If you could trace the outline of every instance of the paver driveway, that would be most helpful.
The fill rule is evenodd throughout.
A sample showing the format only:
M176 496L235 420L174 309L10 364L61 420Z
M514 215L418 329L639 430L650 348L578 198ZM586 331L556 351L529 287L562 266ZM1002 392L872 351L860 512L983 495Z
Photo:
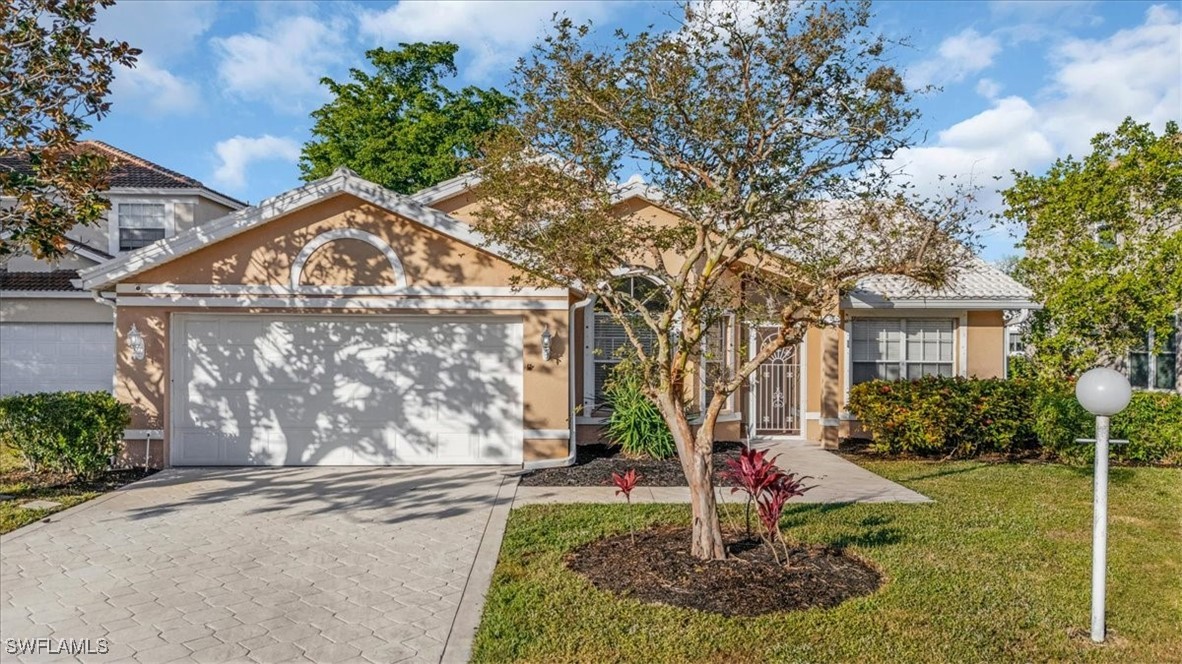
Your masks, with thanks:
M493 509L500 486L508 482L497 468L311 468L303 469L174 469L0 539L0 632L4 638L106 639L111 653L90 660L160 662L176 659L202 661L440 661L486 529L499 538L506 509ZM0 656L11 659L6 646Z

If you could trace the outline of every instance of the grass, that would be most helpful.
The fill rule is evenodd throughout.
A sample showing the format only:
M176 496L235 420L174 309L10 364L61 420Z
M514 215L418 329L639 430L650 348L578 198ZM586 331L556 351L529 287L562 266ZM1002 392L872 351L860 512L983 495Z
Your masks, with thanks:
M105 486L101 483L70 482L59 476L29 472L16 451L5 445L0 445L0 493L12 497L0 501L0 534L7 533L28 524L42 519L49 515L91 499L103 493L105 489L115 488L119 483ZM61 506L50 509L29 509L19 506L24 502L39 499L58 502Z
M474 647L474 662L618 662L961 662L1012 661L1151 662L1182 661L1182 470L1155 468L1114 468L1110 488L1108 613L1109 643L1098 647L1088 640L1090 583L1091 469L1039 464L987 464L978 462L860 461L866 467L936 499L935 504L790 505L782 523L790 536L803 541L844 545L880 566L888 580L878 593L829 609L734 619L672 607L648 605L600 592L563 566L564 553L591 539L626 530L625 505L534 505L513 510ZM680 505L636 505L638 523L686 523L689 509Z

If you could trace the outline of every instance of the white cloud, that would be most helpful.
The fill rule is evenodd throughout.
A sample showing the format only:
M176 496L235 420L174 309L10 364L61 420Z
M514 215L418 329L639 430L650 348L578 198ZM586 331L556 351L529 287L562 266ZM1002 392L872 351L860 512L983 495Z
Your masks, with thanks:
M999 41L993 35L981 35L972 28L968 28L957 34L943 40L938 47L936 56L922 61L908 69L906 77L911 86L916 87L962 81L968 76L988 68L1001 48Z
M218 62L218 77L227 92L245 99L266 101L278 109L300 113L306 111L303 102L309 98L321 98L326 94L319 83L320 78L328 74L330 67L343 61L345 52L345 35L348 28L347 22L340 17L322 20L309 16L293 16L267 23L260 33L243 33L211 40Z
M471 2L463 0L437 0L418 2L401 2L383 11L361 10L359 17L361 35L387 46L402 42L442 40L458 43L471 62L461 73L465 78L479 80L488 76L491 72L509 65L526 52L547 25L554 12L562 13L577 21L599 18L606 12L608 3L597 1L571 3L558 0L536 0L516 2Z
M1087 153L1090 140L1097 132L1114 130L1125 117L1149 123L1158 131L1182 109L1182 43L1178 39L1182 24L1176 12L1159 5L1148 10L1143 24L1096 40L1067 39L1050 49L1051 81L1029 99L1017 96L994 98L993 82L985 79L978 83L977 91L993 100L990 108L940 131L932 144L900 151L893 161L925 193L938 191L941 176L958 176L984 188L981 204L987 212L1000 209L1001 201L993 190L1010 184L1010 170L1039 171L1060 155Z
M978 81L976 88L976 92L987 99L996 99L1000 93L1002 88L1001 84L994 80L989 78L983 78Z
M182 57L190 53L199 40L212 26L217 10L215 2L202 0L189 2L130 2L117 4L98 12L94 29L96 34L107 38L126 42L143 51L134 69L118 68L112 87L114 105L147 116L190 112L199 105L201 97L197 83L173 72Z
M175 75L168 70L157 66L148 56L142 55L139 59L134 69L120 71L112 84L112 90L118 107L132 109L142 113L157 115L172 113L185 113L193 110L199 105L200 97L198 86L191 81Z
M247 186L246 170L252 163L263 161L280 161L293 163L298 160L300 153L300 145L292 139L265 134L257 137L236 136L216 143L215 151L220 163L212 176L215 182L230 189L240 191Z

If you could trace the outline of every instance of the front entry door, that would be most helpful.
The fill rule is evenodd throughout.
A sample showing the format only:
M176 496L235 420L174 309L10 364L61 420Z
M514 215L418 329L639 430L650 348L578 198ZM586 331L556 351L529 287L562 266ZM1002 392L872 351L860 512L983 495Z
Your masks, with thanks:
M753 425L755 436L798 436L801 432L800 391L800 350L798 345L780 348L756 370L752 384L753 388L754 420ZM778 329L773 327L757 327L755 331L756 348L760 348L775 338Z

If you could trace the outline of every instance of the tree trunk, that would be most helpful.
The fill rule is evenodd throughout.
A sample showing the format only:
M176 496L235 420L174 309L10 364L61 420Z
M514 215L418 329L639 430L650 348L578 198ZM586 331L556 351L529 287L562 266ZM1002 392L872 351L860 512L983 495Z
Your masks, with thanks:
M721 560L727 557L721 530L713 481L713 461L711 448L702 449L700 445L694 444L692 451L691 465L694 472L687 477L689 486L693 521L692 526L691 554L695 557L704 560Z
M717 408L708 409L698 435L694 436L680 404L669 395L657 395L658 406L670 427L689 489L692 515L691 553L694 557L704 560L721 560L727 557L723 541L713 480L713 432L717 414Z

